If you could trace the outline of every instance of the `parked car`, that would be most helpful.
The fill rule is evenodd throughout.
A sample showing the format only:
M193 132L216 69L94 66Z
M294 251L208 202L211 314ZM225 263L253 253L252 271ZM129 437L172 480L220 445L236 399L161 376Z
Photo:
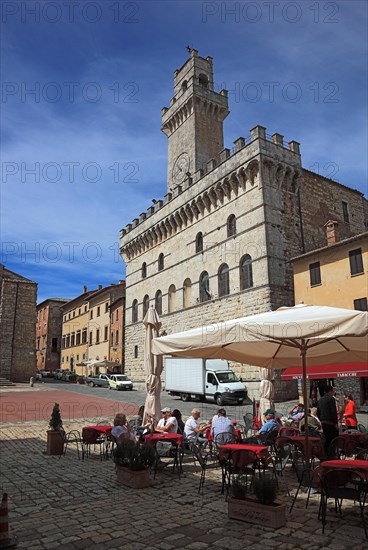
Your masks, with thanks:
M53 373L54 378L57 379L61 379L62 375L62 369L56 369Z
M131 380L125 375L118 374L120 375L110 375L109 382L109 389L122 390L132 390L133 388L133 384Z
M51 372L46 370L42 370L40 371L43 378L48 377L52 376L51 375Z
M40 381L42 380L42 376L41 372L36 372L34 376L35 381Z
M66 380L67 378L71 373L71 371L69 370L61 370L61 371L57 373L57 379L60 380Z
M90 387L94 387L96 386L101 387L105 387L105 388L109 387L109 379L110 375L102 374L101 374L97 377L92 377L88 376L86 380L86 382Z

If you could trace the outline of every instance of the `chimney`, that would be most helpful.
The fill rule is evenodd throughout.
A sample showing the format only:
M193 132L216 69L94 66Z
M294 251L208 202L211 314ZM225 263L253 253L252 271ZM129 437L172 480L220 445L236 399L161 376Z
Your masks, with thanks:
M87 285L84 285L83 288L83 293L87 293Z
M330 246L334 244L339 240L338 237L338 222L333 220L330 220L325 224L327 240L327 245Z

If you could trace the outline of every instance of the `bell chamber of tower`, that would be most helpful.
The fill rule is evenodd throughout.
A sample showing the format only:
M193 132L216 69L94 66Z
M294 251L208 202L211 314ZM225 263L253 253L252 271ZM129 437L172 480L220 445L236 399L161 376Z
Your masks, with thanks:
M204 170L208 161L218 156L223 149L224 144L223 133L223 121L229 113L227 91L222 89L220 93L214 92L213 67L212 57L201 58L196 49L190 49L190 56L183 66L174 72L174 95L170 102L170 106L162 108L162 131L168 136L168 170L167 181L168 192L172 192L175 187L179 186L189 177L199 170Z

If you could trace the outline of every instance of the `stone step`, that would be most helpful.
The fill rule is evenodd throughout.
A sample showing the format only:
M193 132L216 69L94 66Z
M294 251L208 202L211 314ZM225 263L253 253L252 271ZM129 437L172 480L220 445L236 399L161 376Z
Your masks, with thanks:
M7 386L15 386L16 384L5 378L0 377L0 387Z

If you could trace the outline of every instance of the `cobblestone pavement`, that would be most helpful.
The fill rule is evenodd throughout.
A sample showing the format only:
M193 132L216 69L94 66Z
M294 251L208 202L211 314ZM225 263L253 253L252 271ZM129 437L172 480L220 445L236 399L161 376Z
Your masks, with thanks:
M69 448L65 457L45 456L47 422L26 422L0 425L1 445L1 491L7 491L9 500L9 521L12 534L17 537L19 548L50 550L54 548L79 549L91 547L105 549L110 548L168 550L179 548L198 550L210 548L214 550L227 549L236 550L251 546L253 550L272 548L314 550L321 549L346 550L361 550L367 547L357 505L344 503L342 520L332 510L328 514L325 536L321 531L321 524L317 519L319 495L313 495L307 511L305 507L305 493L300 495L285 527L276 530L228 519L226 502L221 493L221 469L209 470L202 495L197 494L200 470L188 458L184 465L184 474L180 479L168 469L159 472L151 488L136 490L117 485L114 465L111 459L101 461L97 453L84 460L79 460L74 450ZM295 475L289 472L281 479L279 499L290 505L291 499L287 494L287 484L293 495L296 487ZM83 422L65 422L65 430L81 429ZM92 425L96 419L89 419Z

